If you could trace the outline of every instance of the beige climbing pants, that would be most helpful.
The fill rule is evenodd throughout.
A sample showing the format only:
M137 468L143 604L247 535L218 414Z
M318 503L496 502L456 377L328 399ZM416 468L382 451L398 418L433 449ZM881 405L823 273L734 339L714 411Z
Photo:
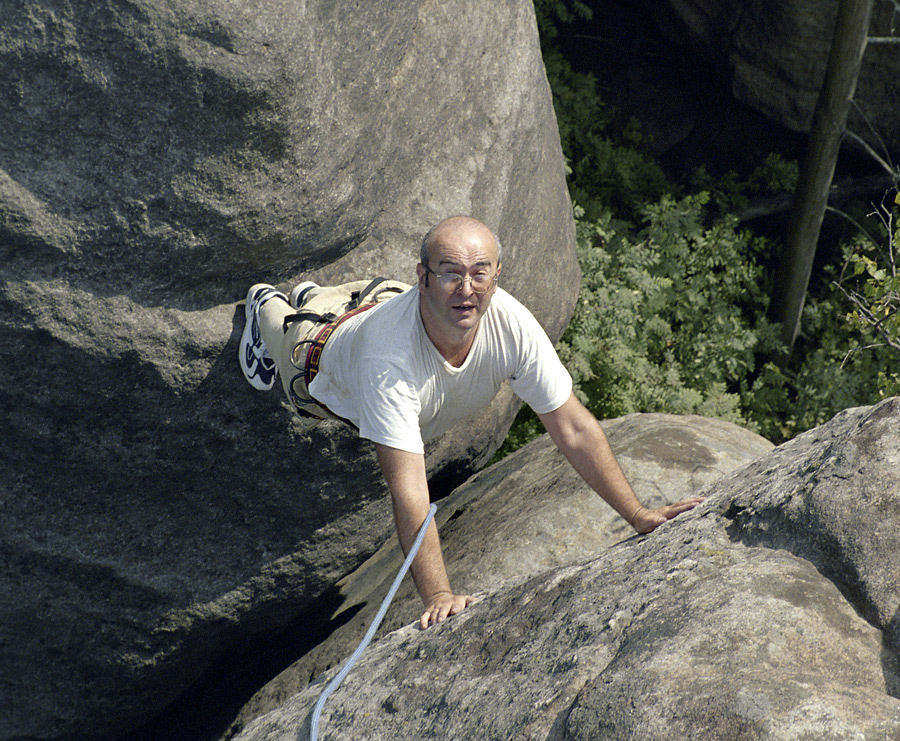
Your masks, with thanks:
M271 298L260 307L259 314L260 333L267 350L278 370L286 396L297 415L308 420L337 419L349 424L346 420L332 413L310 395L307 386L315 372L322 347L333 329L347 313L354 313L391 298L408 289L409 285L398 281L382 280L372 287L375 281L362 280L331 287L314 287L305 295L303 305L296 309L279 297Z

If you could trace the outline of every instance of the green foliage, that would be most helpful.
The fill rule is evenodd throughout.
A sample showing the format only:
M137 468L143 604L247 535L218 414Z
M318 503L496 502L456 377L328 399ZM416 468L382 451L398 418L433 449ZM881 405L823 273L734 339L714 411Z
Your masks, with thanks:
M574 72L555 45L559 27L589 15L589 8L576 0L536 0L535 4L562 143L570 168L569 183L574 202L582 283L573 318L557 348L573 379L577 396L601 419L636 412L694 413L737 422L778 443L822 423L844 409L900 393L900 282L894 258L900 230L895 228L900 200L881 214L881 229L876 240L861 234L843 248L844 268L826 267L833 280L820 282L807 298L802 319L802 333L786 366L770 361L779 354L778 329L766 319L769 287L765 266L771 261L774 245L740 228L733 214L763 196L794 191L798 176L797 165L772 154L749 175L728 174L716 179L700 168L685 187L696 194L680 198L642 148L634 126L612 134L613 117L597 97L594 78ZM525 407L495 460L543 432L538 418Z
M897 208L882 206L876 212L882 219L882 237L887 246L887 250L879 250L876 243L861 237L845 251L849 270L856 285L846 286L850 281L837 283L854 307L846 317L865 337L871 337L874 343L880 342L900 352L900 275L897 270L895 249L900 243L900 227L895 227ZM900 207L900 192L894 198L895 205Z
M880 220L873 230L870 223L842 248L844 264L839 274L832 267L828 269L833 276L828 295L808 301L803 317L804 339L808 349L799 368L784 374L772 368L760 382L756 395L759 405L767 404L785 423L778 432L786 437L820 423L845 407L872 403L880 398L900 395L900 282L896 262L896 248L900 241L900 229L897 225L900 200L898 192L892 205L880 205L871 216ZM781 387L786 375L789 383Z
M635 241L608 216L594 222L579 221L579 257L583 272L582 288L571 324L559 345L560 354L572 374L578 397L599 417L606 418L639 411L660 411L683 414L694 413L748 423L741 412L740 382L755 370L755 353L773 349L774 333L764 317L767 300L762 288L762 271L752 258L764 245L745 231L738 231L732 219L708 228L703 225L703 213L709 197L704 193L677 201L668 196L646 208L643 235Z
M741 177L737 172L731 171L718 178L712 177L703 166L696 169L689 180L688 187L691 192L710 192L712 202L717 206L718 213L730 213L744 209L750 205L751 199L773 195L791 193L795 190L799 175L798 162L786 160L776 153L770 153L765 157L764 161L745 177Z
M558 25L571 23L579 18L588 19L592 18L592 10L588 5L578 0L534 0L534 6L536 18L542 42L547 43L555 41L558 36Z
M861 300L848 315L848 319L856 325L864 333L876 333L883 336L888 343L896 342L900 337L900 277L895 273L889 273L868 256L857 254L851 258L854 275L866 277L861 289Z
M733 421L779 443L824 422L845 408L869 404L900 391L900 352L860 331L860 325L846 321L848 303L835 283L827 284L820 295L808 297L802 320L803 332L791 361L785 368L769 360L779 351L777 326L767 321L768 285L762 258L772 246L738 226L733 216L707 227L711 205L706 192L676 200L668 195L645 208L641 231L635 238L628 223L615 220L608 212L593 222L576 206L578 253L583 282L573 317L557 349L573 378L576 395L598 418L611 418L634 412L697 414ZM525 408L496 458L506 455L543 431L535 415ZM847 247L849 264L867 266L860 274L887 286L888 271L869 268L871 257L854 262L852 249Z
M803 335L791 363L784 369L773 363L766 363L748 390L745 404L761 435L775 442L780 442L827 421L843 409L874 403L882 398L900 393L900 354L885 346L874 347L867 345L865 337L851 324L843 320L847 304L837 287L831 286L819 297L812 296L807 299L802 318Z
M742 407L749 377L757 371L757 354L774 352L777 332L765 319L767 300L763 271L755 257L767 246L729 218L711 227L704 226L709 196L705 193L677 200L668 195L644 208L643 227L638 237L631 237L629 223L615 221L607 212L594 222L586 219L581 208L576 208L578 254L582 272L582 283L574 315L557 349L572 376L577 397L601 420L635 412L662 412L717 417L755 428ZM542 431L537 418L526 408L497 457L502 457Z

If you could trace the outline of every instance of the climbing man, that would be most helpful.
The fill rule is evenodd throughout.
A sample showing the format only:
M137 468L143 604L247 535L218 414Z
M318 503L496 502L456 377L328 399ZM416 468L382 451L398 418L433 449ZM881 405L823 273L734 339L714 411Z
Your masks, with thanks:
M245 308L247 320L238 352L246 379L257 389L271 389L278 374L294 410L305 419L339 419L354 427L360 436L372 441L391 495L396 528L404 553L409 551L430 507L423 444L488 405L506 379L515 393L533 408L555 443L586 483L639 533L645 533L703 501L697 497L652 510L641 505L618 464L599 423L572 393L572 380L538 322L524 306L497 285L501 272L501 245L488 226L472 217L456 216L437 223L422 240L415 287L392 281L361 281L327 289L308 282L295 286L289 298L268 284L251 286ZM453 592L443 561L437 528L432 521L412 565L413 579L425 606L419 622L423 629L463 610L474 598Z

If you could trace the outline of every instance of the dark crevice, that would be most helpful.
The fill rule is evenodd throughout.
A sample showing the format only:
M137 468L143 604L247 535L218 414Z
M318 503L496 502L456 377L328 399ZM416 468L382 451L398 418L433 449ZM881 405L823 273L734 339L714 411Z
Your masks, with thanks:
M287 625L281 628L252 636L225 649L196 682L173 703L143 726L120 737L120 741L216 741L226 736L238 715L256 692L354 617L365 606L364 602L335 614L344 599L334 587Z

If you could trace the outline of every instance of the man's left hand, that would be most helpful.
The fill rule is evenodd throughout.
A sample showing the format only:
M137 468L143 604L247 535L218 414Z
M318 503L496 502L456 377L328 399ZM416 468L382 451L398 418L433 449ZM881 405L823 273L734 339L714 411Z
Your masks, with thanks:
M665 522L684 512L689 511L706 499L702 497L696 497L661 507L652 509L641 507L630 517L630 523L635 530L641 534L649 533Z
M458 614L475 601L474 597L467 595L457 595L451 592L440 592L430 599L420 619L420 627L424 630L431 626L442 622L450 616Z

